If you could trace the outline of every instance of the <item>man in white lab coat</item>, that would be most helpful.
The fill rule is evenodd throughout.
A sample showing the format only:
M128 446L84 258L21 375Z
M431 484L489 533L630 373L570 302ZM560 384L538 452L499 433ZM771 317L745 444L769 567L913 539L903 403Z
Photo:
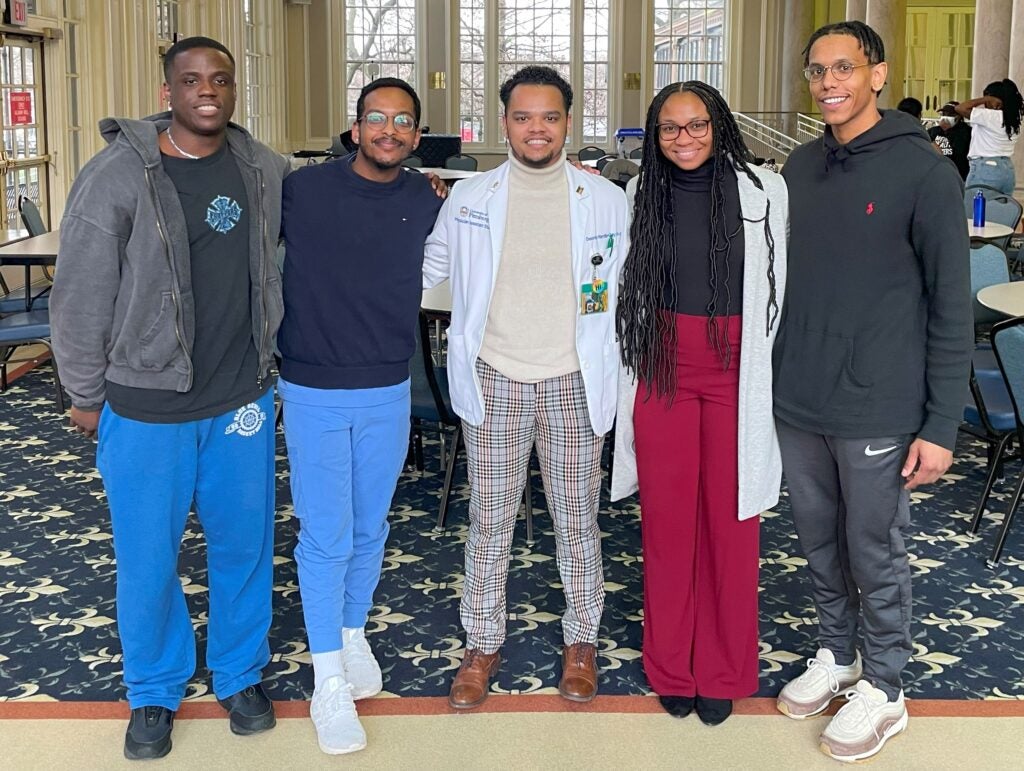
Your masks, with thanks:
M608 181L574 168L565 161L565 138L570 127L571 87L553 68L528 66L513 75L500 89L510 159L494 170L457 183L442 210L425 249L424 284L428 288L450 277L453 303L448 340L448 374L453 408L463 419L471 487L470 518L461 618L467 634L465 657L448 696L451 707L470 710L483 702L499 666L506 625L506 585L512 537L532 446L536 445L555 532L558 563L565 593L563 670L558 691L570 701L589 702L597 693L596 649L604 596L598 512L603 438L614 422L618 361L613 322L619 271L628 249L628 212L623 192Z

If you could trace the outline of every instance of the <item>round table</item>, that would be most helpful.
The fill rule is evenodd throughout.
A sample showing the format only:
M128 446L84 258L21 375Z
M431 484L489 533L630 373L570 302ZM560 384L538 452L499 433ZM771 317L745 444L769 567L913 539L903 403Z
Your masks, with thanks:
M978 291L977 296L978 302L985 307L1010 317L1024 316L1024 281L991 285Z
M973 226L973 220L967 219L970 239L973 241L989 241L1004 238L1012 234L1014 230L1008 226L993 222L986 222L985 226L977 227Z

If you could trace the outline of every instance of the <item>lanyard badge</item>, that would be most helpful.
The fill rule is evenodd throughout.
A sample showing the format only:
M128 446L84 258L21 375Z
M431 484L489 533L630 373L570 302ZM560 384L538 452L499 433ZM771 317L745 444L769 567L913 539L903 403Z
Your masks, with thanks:
M599 276L598 268L605 262L605 257L600 253L596 253L590 258L593 269L590 283L585 283L581 286L580 297L580 311L582 315L607 312L608 308L608 283ZM609 235L605 250L609 262L614 246L614 237Z

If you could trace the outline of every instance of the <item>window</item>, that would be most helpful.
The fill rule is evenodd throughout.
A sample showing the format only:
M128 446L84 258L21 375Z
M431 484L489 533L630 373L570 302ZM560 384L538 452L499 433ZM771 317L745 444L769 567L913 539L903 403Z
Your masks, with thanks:
M64 0L64 21L66 68L67 125L68 169L73 180L82 166L82 128L81 113L83 98L81 73L84 50L82 43L84 9L84 0Z
M418 0L346 0L345 5L346 57L345 65L347 118L349 123L355 120L358 95L363 86L379 77L398 77L416 86L417 82L417 46L416 29Z
M574 85L573 131L569 141L575 144L604 143L609 140L609 34L610 0L460 0L458 14L458 125L463 141L494 145L500 144L499 118L501 107L498 95L501 83L522 67L531 64L544 64L552 67ZM488 56L492 57L496 65L488 69Z
M243 0L243 20L245 32L245 47L243 67L246 114L246 127L254 137L266 141L269 129L266 116L267 104L266 90L267 86L267 40L266 26L257 19L257 12L253 10L258 0Z
M156 33L158 39L172 42L176 41L179 30L179 0L156 0Z
M655 92L677 80L701 80L720 90L724 88L724 68L725 52L724 35L727 0L655 0L653 21L654 29L654 86Z

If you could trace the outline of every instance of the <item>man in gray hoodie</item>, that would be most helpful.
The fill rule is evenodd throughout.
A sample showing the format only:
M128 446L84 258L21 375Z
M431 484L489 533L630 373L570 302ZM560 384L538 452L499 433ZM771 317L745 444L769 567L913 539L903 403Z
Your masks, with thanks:
M259 683L269 658L267 635L271 621L274 488L273 394L270 373L275 335L282 316L280 277L274 259L280 223L280 190L288 163L229 120L235 107L235 65L229 50L213 39L196 37L177 42L164 56L165 93L172 111L143 120L105 119L100 128L110 144L84 167L71 190L61 228L60 257L50 305L54 349L72 404L71 425L86 436L98 435L97 466L102 475L110 508L117 568L117 616L131 716L123 750L130 759L160 757L170 752L173 715L195 670L194 633L178 577L177 557L189 510L194 503L208 543L209 616L207 658L218 702L229 712L231 731L247 735L275 725L274 709Z

